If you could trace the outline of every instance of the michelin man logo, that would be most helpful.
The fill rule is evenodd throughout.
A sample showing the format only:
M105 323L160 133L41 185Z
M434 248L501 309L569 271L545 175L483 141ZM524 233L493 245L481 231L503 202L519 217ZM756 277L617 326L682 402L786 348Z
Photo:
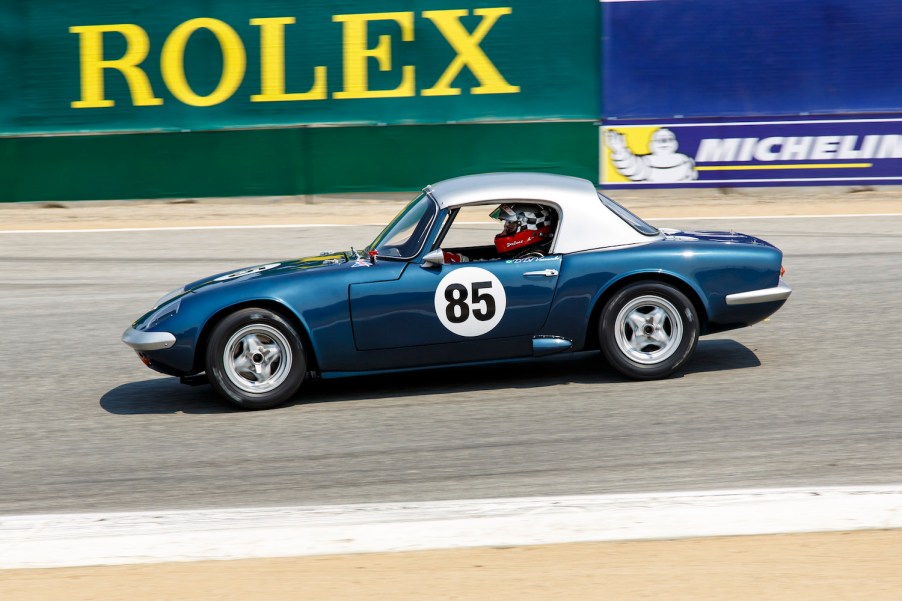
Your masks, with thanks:
M635 154L629 146L625 135L614 130L606 130L605 135L605 142L611 152L611 160L618 173L634 182L667 183L696 180L698 176L693 159L685 154L677 152L678 144L676 137L670 129L659 128L651 136L649 145L650 153L642 155Z

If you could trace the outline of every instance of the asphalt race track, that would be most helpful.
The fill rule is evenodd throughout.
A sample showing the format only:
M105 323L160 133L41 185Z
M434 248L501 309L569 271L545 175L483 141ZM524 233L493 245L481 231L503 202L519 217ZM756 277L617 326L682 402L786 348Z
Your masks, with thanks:
M695 222L704 229L734 229L764 237L785 250L786 280L795 290L787 305L767 323L701 340L697 353L684 374L670 380L640 383L621 380L595 353L508 365L460 368L306 383L294 403L265 413L232 411L206 387L190 388L148 370L120 340L122 331L164 293L198 277L229 269L344 247L335 240L362 245L378 231L373 227L0 235L0 407L0 514L295 505L733 488L900 483L902 469L902 217L760 219ZM658 225L689 226L688 222L663 221Z

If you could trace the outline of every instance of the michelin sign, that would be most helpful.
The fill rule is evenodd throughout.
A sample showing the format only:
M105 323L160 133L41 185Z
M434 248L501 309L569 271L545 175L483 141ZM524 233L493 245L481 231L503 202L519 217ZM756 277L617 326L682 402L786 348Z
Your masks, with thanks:
M647 123L607 122L600 129L600 183L607 188L655 187L789 185L857 183L890 184L902 182L902 119L845 119L841 120L778 121L758 121L735 123Z

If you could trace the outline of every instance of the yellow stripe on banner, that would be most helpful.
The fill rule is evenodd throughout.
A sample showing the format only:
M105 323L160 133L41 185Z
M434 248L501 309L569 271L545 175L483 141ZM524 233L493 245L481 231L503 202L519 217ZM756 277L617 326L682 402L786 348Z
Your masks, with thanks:
M869 168L874 165L871 163L849 163L847 164L801 164L779 165L761 165L739 166L696 166L696 170L701 171L718 171L741 170L765 170L808 169L828 169L851 168Z

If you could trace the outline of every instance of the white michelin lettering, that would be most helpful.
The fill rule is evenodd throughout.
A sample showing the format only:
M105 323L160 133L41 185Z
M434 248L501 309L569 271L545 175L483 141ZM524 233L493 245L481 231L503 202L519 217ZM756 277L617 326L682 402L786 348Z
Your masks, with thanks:
M833 159L840 141L840 136L818 136L815 141L815 143L810 155L812 160L829 160Z
M741 162L810 161L864 159L902 159L902 135L887 134L861 136L853 135L807 136L789 137L775 136L763 138L707 138L700 140L695 159L696 163L722 163Z
M815 139L815 136L806 136L802 137L789 137L785 138L779 157L780 161L806 160L810 151L812 145Z
M842 136L839 145L837 152L837 159L850 160L860 158L861 151L856 148L858 140L858 136L850 135Z
M744 140L736 160L739 161L751 161L755 150L755 146L757 142L757 138L749 138Z
M701 163L716 162L732 162L736 160L736 155L742 138L715 139L707 138L700 141L696 157L696 161Z
M859 158L865 159L866 158L873 158L877 144L879 143L882 136L876 135L868 135L870 136L865 136L860 153Z
M759 161L773 161L778 159L778 152L773 149L782 146L784 139L783 137L769 137L760 141L756 146L754 158Z
M896 135L884 135L875 158L902 158L902 136Z

